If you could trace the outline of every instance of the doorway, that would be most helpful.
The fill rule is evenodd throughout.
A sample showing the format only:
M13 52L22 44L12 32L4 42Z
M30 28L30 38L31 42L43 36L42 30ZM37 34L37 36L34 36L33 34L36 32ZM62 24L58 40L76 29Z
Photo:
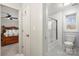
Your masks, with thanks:
M18 14L19 11L15 9L2 5L0 5L1 7L1 18L0 16L1 20L1 55L4 56L13 56L18 54L19 52L19 21L18 16L19 12Z
M48 26L47 31L48 31L47 35L48 47L48 54L50 54L50 51L57 52L53 50L55 49L53 48L57 48L58 44L58 20L57 20L53 18L49 17L48 20Z
M44 45L45 49L48 49L45 51L45 55L52 56L66 55L64 51L63 50L62 44L63 46L62 42L63 38L62 40L62 33L63 29L61 28L63 28L62 24L64 23L62 23L63 17L63 12L60 11L63 11L63 3L47 3L45 6L46 10L45 8L46 12L43 14L46 14L46 16L44 15L46 17L44 21L45 21L44 26L45 30L44 28L45 34L44 32L45 36Z

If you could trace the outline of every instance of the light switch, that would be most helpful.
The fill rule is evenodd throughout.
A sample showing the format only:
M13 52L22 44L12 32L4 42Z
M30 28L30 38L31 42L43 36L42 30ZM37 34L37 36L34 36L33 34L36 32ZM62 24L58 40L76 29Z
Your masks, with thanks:
M33 30L36 30L36 28L37 27L33 26Z

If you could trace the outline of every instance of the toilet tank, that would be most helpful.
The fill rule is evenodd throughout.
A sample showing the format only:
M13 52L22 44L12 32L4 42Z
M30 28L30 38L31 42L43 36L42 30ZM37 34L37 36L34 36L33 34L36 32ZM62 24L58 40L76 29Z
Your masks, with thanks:
M67 41L74 42L76 38L76 36L74 35L68 35L64 36L66 37L65 41Z

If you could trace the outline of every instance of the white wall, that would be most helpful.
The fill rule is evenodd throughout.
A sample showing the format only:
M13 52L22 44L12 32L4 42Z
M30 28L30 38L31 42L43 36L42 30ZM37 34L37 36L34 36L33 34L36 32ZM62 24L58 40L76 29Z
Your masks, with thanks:
M42 11L42 4L40 3L32 3L31 5L30 3L31 9L31 16L30 14L31 18L31 55L36 55L41 56L43 53L43 46L42 48L43 44L43 30L42 32L43 28L43 24Z

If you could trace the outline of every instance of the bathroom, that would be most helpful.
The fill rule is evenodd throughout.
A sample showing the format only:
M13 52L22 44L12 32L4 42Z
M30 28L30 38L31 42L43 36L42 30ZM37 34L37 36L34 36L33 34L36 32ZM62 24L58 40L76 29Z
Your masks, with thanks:
M78 18L79 14L79 6L78 8L79 4L77 3L46 3L45 5L44 3L44 8L45 6L43 13L44 11L44 15L46 16L44 19L44 29L45 27L44 32L44 34L45 38L43 38L47 40L44 40L45 42L44 41L45 45L44 44L45 48L44 50L47 50L44 52L47 52L43 55L46 55L51 56L49 55L54 56L70 56L74 55L78 56L79 54L79 42L78 44L79 40L79 36L78 38L79 34L79 25L78 27L79 23L79 19L78 21L79 17Z

